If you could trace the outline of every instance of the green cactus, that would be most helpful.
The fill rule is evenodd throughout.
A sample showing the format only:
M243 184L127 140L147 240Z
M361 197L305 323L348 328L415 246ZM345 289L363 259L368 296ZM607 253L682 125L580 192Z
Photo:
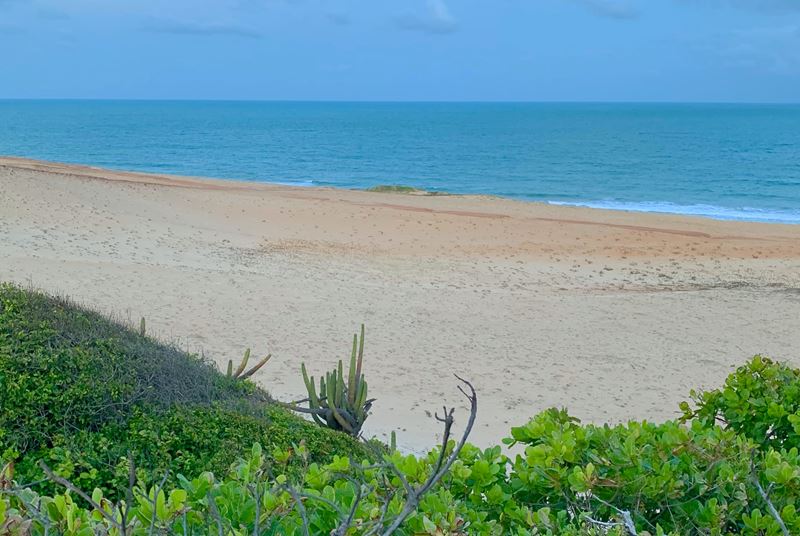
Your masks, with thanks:
M295 406L292 408L305 413L309 413L317 424L345 432L358 437L375 399L367 399L367 383L362 372L364 337L365 329L362 323L360 336L354 335L348 375L345 379L343 361L339 360L337 368L320 378L318 393L313 377L309 377L305 364L301 364L301 370L308 395L307 402L309 407L300 409Z
M227 371L226 375L231 378L243 380L249 378L269 361L272 356L269 354L257 363L246 372L244 372L249 360L251 353L250 348L247 348L239 365L234 372L233 367L233 360L228 361Z
M140 321L139 332L140 336L144 337L146 333L146 325L145 318L141 317Z

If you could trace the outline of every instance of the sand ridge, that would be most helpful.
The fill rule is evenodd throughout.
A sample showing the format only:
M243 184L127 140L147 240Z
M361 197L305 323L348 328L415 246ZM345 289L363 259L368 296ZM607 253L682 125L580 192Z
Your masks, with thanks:
M223 363L247 347L276 356L255 378L277 396L286 400L303 396L300 361L319 374L347 355L351 335L362 321L367 323L366 370L376 405L366 431L381 435L398 428L401 443L418 450L435 443L438 426L426 413L459 399L450 371L474 379L481 398L477 443L497 442L514 425L547 406L567 406L580 418L597 421L671 417L690 388L718 384L733 367L758 351L800 364L800 226L719 221L670 215L630 213L528 203L484 196L427 196L311 188L115 171L0 157L0 278L67 293L99 309L147 319L149 327Z

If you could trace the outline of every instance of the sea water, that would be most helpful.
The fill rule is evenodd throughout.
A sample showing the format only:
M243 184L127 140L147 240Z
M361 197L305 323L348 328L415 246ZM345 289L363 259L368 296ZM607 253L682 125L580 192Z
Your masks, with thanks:
M702 104L405 103L217 102L181 101L0 101L0 154L129 170L292 184L359 188L395 184L435 191L505 196L525 200L624 210L679 213L726 219L800 223L800 105Z

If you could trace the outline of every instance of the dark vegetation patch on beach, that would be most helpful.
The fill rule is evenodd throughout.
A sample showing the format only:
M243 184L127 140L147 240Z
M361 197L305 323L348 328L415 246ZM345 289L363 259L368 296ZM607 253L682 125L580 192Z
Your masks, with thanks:
M384 193L394 193L427 196L435 196L452 195L451 193L440 191L433 191L415 188L415 187L404 185L377 185L366 189L366 191Z

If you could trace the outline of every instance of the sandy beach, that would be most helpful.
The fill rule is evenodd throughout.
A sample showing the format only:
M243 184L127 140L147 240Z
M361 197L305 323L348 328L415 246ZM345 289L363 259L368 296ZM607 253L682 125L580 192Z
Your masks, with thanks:
M362 321L367 327L365 371L376 403L365 432L383 437L393 428L404 447L421 451L435 443L439 429L431 414L444 403L462 405L453 372L473 380L481 399L478 425L472 440L481 445L496 443L513 427L548 406L566 406L582 420L597 422L670 418L691 388L718 385L731 370L757 352L800 366L800 226L719 221L677 216L593 210L474 196L426 196L286 186L129 173L0 157L0 279L69 295L89 306L133 320L145 315L150 331L224 364L250 346L256 354L271 352L274 357L254 378L279 400L304 397L300 362L319 374L349 355L350 338Z

